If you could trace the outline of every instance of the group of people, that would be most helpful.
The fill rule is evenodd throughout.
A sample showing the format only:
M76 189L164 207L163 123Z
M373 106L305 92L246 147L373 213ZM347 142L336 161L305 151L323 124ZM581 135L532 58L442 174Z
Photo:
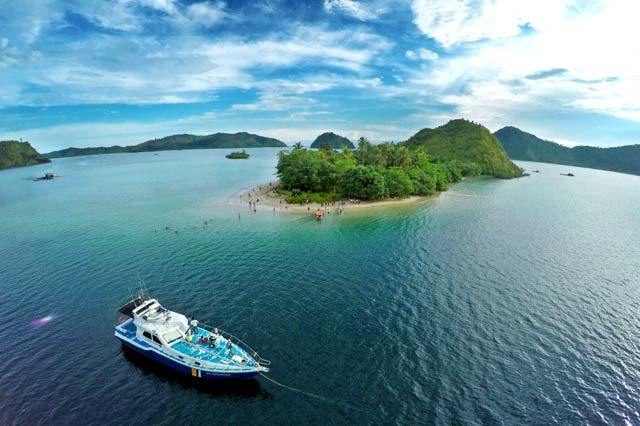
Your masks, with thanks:
M200 344L205 345L209 344L209 347L214 348L217 346L217 337L212 334L211 333L208 337L202 336L200 337L199 342Z
M214 332L215 333L211 333L207 336L201 336L197 342L203 345L208 345L212 348L217 348L217 342L219 335L217 327ZM189 328L187 332L187 336L193 336L197 335L199 322L193 317L189 317ZM233 343L229 340L227 340L227 351L228 355L232 354L233 347Z

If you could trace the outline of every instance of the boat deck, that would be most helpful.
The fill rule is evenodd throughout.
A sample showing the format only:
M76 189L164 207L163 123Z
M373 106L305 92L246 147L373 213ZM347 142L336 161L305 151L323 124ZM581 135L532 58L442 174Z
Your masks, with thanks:
M232 345L231 351L229 351L229 343L226 339L218 338L217 343L214 348L207 343L199 343L201 337L208 338L212 333L202 328L198 328L197 332L193 333L193 339L191 343L183 340L181 340L171 345L172 349L176 350L190 357L200 360L217 363L232 365L242 365L252 367L256 365L255 361L244 351L236 345ZM248 362L242 363L232 359L235 354Z
M137 328L133 322L133 320L128 320L127 322L119 325L119 328L124 331L124 332L128 338L135 338L136 334Z

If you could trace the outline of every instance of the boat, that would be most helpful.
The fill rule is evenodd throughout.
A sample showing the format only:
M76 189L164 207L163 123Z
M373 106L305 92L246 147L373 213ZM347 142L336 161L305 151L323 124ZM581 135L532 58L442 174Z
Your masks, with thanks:
M54 173L45 173L43 176L32 179L35 181L52 180L57 178L60 177L60 176Z
M114 333L124 346L137 352L179 373L201 380L230 379L247 379L269 371L270 361L262 358L246 344L234 336L216 328L209 330L202 326L194 319L188 319L185 315L166 309L155 299L140 295L118 309L119 317Z

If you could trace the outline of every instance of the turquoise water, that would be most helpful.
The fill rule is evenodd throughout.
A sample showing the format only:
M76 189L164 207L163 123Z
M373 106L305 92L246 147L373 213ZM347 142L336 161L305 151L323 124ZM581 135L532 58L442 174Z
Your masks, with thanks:
M0 171L0 319L0 423L97 424L111 423L200 424L245 422L269 424L494 423L639 423L640 351L640 219L640 177L555 165L519 163L543 173L516 180L474 179L456 185L437 199L423 204L329 217L320 224L306 215L289 215L266 208L252 214L236 201L243 188L273 179L276 149L255 149L249 161L226 161L224 150L124 154L60 159L49 165ZM264 379L240 384L197 386L123 351L112 334L116 310L137 287L137 272L165 306L216 325L241 337L272 362L271 378L323 398L285 390ZM56 181L36 182L29 180L49 170L63 176ZM31 321L50 315L54 319L39 327ZM571 170L576 178L559 176Z

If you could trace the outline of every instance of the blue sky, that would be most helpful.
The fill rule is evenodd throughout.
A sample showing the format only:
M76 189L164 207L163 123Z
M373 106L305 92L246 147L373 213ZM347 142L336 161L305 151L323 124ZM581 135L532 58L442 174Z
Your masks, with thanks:
M371 0L265 1L181 0L24 0L19 2L0 0L0 139L23 138L43 152L72 146L125 145L171 134L249 131L292 142L312 140L319 133L330 130L352 138L364 136L374 141L403 140L421 128L441 125L449 119L463 117L483 123L493 131L509 124L567 145L586 144L606 147L640 142L640 28L636 23L640 7L625 0Z

